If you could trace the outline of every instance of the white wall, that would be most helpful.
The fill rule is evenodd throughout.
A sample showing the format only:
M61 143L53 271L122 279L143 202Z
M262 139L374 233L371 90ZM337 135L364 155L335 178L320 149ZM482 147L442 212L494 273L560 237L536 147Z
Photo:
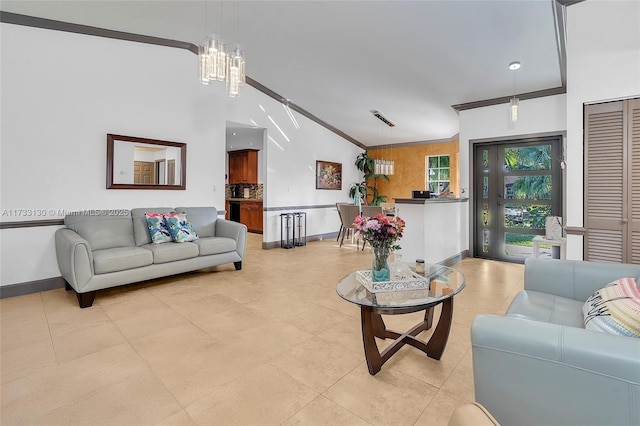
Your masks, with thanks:
M640 96L640 1L603 1L591 0L567 6L567 94L520 102L520 120L514 124L506 120L507 104L460 112L460 131L461 187L469 188L469 140L552 132L566 130L566 168L564 172L564 190L565 226L583 227L583 104ZM583 242L581 236L568 235L567 258L583 260Z
M354 162L361 149L296 112L292 112L300 128L297 128L287 114L281 103L248 87L243 87L241 97L228 99L228 119L239 123L255 125L267 129L267 140L262 151L266 159L266 169L263 174L264 184L264 206L275 210L264 212L264 242L280 241L280 213L304 210L307 214L307 235L325 234L338 231L340 223L334 204L339 201L348 201L348 191L351 184L361 180L362 176L355 167ZM342 190L315 190L315 160L329 161L343 163L343 182ZM330 205L323 209L305 209L304 206Z
M4 24L0 25L2 57L0 82L2 89L0 172L2 222L26 220L61 218L66 210L192 205L224 206L225 124L227 119L248 124L254 119L282 144L285 151L273 154L273 166L268 159L266 206L331 204L346 199L345 191L315 191L312 176L309 184L306 166L315 158L343 162L347 169L359 151L353 145L302 117L298 117L302 130L291 133L291 142L282 142L279 133L257 106L261 103L283 129L287 127L285 110L276 101L248 86L242 88L241 97L229 100L224 93L224 85L201 86L197 80L197 57L187 50ZM187 191L105 190L106 133L187 142ZM0 248L0 285L6 285L59 276L55 255L53 235L55 227L2 229ZM332 221L328 213L319 215L309 233L336 232L339 226L336 211ZM347 172L346 185L357 179ZM267 235L276 235L276 231L268 228ZM274 225L267 220L266 227Z
M567 78L569 82L567 92L567 182L571 188L583 188L583 104L640 96L640 1L600 1L590 0L567 7ZM577 190L567 193L567 226L583 226L583 191ZM583 244L582 237L569 235L567 257L574 259L583 259Z
M509 117L509 103L470 110L461 111L459 115L460 121L460 188L465 190L468 195L472 195L471 156L471 141L487 139L501 139L509 137L525 137L539 134L560 133L566 131L566 95L557 95L548 97L520 101L519 110L519 118L517 122L510 122ZM472 213L473 203L469 202L470 216L469 223L472 223ZM469 245L472 240L473 236L469 235ZM567 170L572 166L568 161Z

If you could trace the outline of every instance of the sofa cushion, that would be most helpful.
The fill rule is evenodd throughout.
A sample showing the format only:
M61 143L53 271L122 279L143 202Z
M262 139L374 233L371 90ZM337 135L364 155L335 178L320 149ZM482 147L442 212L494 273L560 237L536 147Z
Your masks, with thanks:
M72 230L89 242L92 250L99 250L119 247L134 246L132 219L129 214L120 216L100 215L74 215L72 214L65 217L64 222L67 228Z
M186 213L189 221L200 238L205 237L215 237L215 227L217 219L217 209L214 207L176 207L175 210L178 213Z
M621 278L596 291L584 304L583 309L585 328L590 330L624 336L635 337L640 337L640 291L634 278Z
M165 214L165 220L171 234L173 241L178 243L195 241L199 238L197 234L188 220L186 214L182 213L171 213L169 214Z
M200 256L212 255L221 253L225 253L230 252L236 250L236 241L230 238L218 237L211 237L207 238L200 238L194 242L199 248L199 252Z
M142 247L149 250L153 253L153 263L156 264L164 263L181 260L197 257L199 253L198 245L190 242L180 243L170 242L172 243L156 244L149 244Z
M164 217L163 213L145 213L148 228L152 244L159 244L173 241Z
M175 210L170 207L156 207L154 208L136 208L131 210L132 223L133 229L133 235L136 246L140 246L153 243L152 242L147 225L145 213L169 213Z
M151 251L138 247L133 246L129 247L119 247L93 251L93 258L95 274L101 274L126 270L151 265L153 262L153 256Z
M583 302L546 293L536 291L526 290L517 294L510 305L506 313L507 316L532 320L560 325L584 328L584 320L582 312L582 308Z

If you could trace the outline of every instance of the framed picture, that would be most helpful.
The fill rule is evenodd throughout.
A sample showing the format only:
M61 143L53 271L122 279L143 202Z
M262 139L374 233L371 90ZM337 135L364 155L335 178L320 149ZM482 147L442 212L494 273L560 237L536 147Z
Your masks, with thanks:
M316 189L342 190L342 164L333 162L321 161L316 161Z

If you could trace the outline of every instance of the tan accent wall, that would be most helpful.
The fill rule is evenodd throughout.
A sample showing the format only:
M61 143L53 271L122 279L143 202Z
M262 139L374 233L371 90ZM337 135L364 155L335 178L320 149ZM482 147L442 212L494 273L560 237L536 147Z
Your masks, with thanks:
M394 148L374 149L367 150L371 158L395 161L395 174L390 176L390 183L378 178L378 188L381 195L387 196L387 201L392 203L394 198L411 198L411 190L426 190L426 157L434 155L450 155L450 187L455 196L460 196L459 187L459 144L457 140L449 142Z

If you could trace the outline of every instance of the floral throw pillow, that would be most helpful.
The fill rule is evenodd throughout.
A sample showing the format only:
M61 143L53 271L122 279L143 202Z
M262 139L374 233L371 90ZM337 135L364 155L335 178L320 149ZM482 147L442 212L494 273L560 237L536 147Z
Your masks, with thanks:
M152 242L154 244L158 244L172 241L171 235L163 214L161 213L145 213L146 220Z
M186 214L182 213L170 213L168 214L164 214L165 220L168 226L171 237L174 242L188 242L197 240L199 238L192 226L187 219Z

